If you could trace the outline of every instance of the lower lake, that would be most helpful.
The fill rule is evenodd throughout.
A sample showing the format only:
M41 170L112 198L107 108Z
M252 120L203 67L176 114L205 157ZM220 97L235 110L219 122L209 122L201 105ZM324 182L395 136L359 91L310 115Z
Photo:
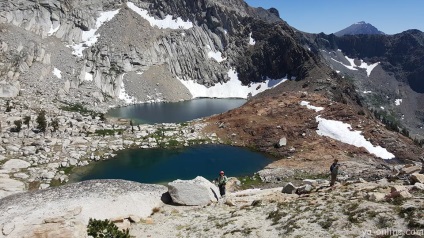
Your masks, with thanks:
M74 169L70 179L71 182L75 182L93 179L121 179L134 181L144 183L164 183L179 179L192 179L198 176L202 176L210 180L216 178L222 169L228 177L250 175L260 170L273 161L273 159L261 153L252 151L245 148L222 145L200 145L195 146L175 149L131 149L118 152L116 158L103 161L95 162L87 166Z
M222 113L235 108L239 107L247 101L243 99L217 99L203 98L201 99L197 99L186 101L170 103L153 103L137 104L118 108L114 108L108 111L107 116L121 118L131 119L138 124L143 123L147 124L162 123L178 123Z

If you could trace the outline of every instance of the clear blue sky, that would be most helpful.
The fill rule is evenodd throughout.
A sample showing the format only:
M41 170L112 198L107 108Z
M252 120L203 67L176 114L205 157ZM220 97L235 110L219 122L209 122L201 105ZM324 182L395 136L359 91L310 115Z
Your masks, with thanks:
M359 21L364 21L371 24L380 30L387 34L395 34L410 29L416 29L424 31L424 0L245 0L250 6L268 9L271 7L278 9L281 18L291 25L299 30L311 33L318 33L323 32L327 34L333 33L343 29Z

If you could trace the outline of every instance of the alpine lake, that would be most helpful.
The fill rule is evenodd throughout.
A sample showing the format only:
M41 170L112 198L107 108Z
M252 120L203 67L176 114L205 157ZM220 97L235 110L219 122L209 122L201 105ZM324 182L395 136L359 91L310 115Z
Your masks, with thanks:
M95 179L122 179L145 183L163 184L178 179L192 179L199 175L211 180L218 176L219 171L224 170L227 176L249 176L261 169L274 160L270 156L244 148L225 145L197 145L178 148L128 149L118 152L115 158L92 163L87 166L75 168L69 180L73 182ZM124 118L133 120L134 124L179 123L224 112L243 105L246 101L242 99L195 99L195 100L173 103L138 104L130 106L111 109L106 116Z

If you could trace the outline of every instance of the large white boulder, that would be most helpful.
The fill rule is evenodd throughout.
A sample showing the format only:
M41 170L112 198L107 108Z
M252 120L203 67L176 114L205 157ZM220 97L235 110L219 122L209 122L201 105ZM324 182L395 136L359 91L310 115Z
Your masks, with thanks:
M90 218L115 220L118 218L124 218L136 216L144 219L151 215L153 208L163 206L162 197L167 191L166 186L160 185L142 184L135 182L120 180L91 180L48 189L11 195L0 200L0 237L86 237L86 226ZM61 234L56 234L59 230Z
M10 159L4 163L2 167L4 170L15 171L21 169L30 167L32 165L28 162L23 160L17 159Z
M176 180L168 184L168 190L173 202L178 204L185 205L195 206L196 205L206 205L212 202L217 202L219 198L220 194L218 188L212 183L203 177L199 176L192 180Z
M6 174L0 174L0 199L7 196L17 193L22 192L25 190L25 185L23 182L16 180L8 178L10 177Z

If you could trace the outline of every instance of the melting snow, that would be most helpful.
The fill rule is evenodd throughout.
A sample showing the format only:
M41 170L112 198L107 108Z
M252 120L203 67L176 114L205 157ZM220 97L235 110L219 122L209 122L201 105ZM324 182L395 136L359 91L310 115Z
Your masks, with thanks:
M253 83L249 86L244 86L238 79L238 74L234 69L230 69L227 73L230 79L227 83L219 83L214 86L207 88L206 86L199 84L192 80L183 80L179 79L184 86L188 89L193 96L193 98L199 98L203 97L212 98L247 98L249 94L253 96L268 89L272 88L287 80L287 78L277 79L279 80L274 80L267 78L266 82L258 83Z
M402 99L396 99L395 101L395 105L398 106L402 103Z
M165 19L156 19L152 16L150 16L147 10L142 9L138 7L133 3L131 2L127 2L127 6L146 20L149 21L150 25L153 27L155 26L161 29L189 29L193 27L193 23L189 21L185 22L179 16L177 19L173 19L173 16L169 15L166 16Z
M84 49L85 49L93 45L97 42L98 38L100 35L99 34L95 34L98 29L106 22L110 21L115 15L119 13L119 8L118 10L105 12L100 13L100 15L98 19L97 17L95 28L88 31L83 31L82 34L82 42L78 44L75 44L71 46L74 49L73 54L77 56L82 57L83 55L82 53Z
M89 81L93 81L93 74L87 72L86 71L84 80Z
M52 73L58 78L61 79L62 78L61 73L61 71L59 69L55 68L54 69Z
M372 71L380 62L375 63L373 64L369 64L369 65L362 60L361 61L361 65L357 67L361 68L366 69L367 75L369 77Z
M300 105L305 106L309 109L316 110L314 111L318 112L322 110L324 110L324 107L318 107L310 105L310 102L305 101L301 101L300 104Z
M346 65L343 63L334 59L335 58L331 58L332 60L343 65L345 67L351 70L358 70L356 68L350 65Z
M351 66L354 67L356 66L354 62L354 59L348 58L350 57L345 56L346 60L348 60Z
M59 30L60 26L60 24L58 24L56 28L52 28L54 27L53 24L52 22L51 27L48 33L46 34L49 36L53 35L53 34Z
M249 36L249 45L255 45L256 43L256 42L252 37L252 33L250 33Z
M211 51L209 52L208 53L208 57L211 58L215 59L217 62L221 62L225 60L226 60L226 58L222 58L222 53L218 51L219 52L215 52Z
M372 93L372 91L363 91L364 94L368 94Z
M395 157L392 153L388 152L386 149L379 146L374 146L361 135L361 131L351 131L351 125L338 121L331 120L327 120L317 116L315 120L319 123L317 133L322 136L326 136L345 143L359 147L363 147L369 152L383 159L391 159Z
M354 59L350 58L346 56L345 57L347 61L348 61L350 65L346 65L339 61L338 61L333 58L330 58L334 61L341 64L345 67L351 70L356 70L359 68L365 69L367 73L368 78L369 77L372 71L380 62L379 62L372 64L368 64L362 60L361 61L361 65L357 66L354 62ZM338 51L340 51L339 49Z
M125 90L125 86L123 80L125 79L123 79L125 75L125 73L122 77L122 81L120 87L120 92L118 98L125 101L126 103L131 104L136 102L136 98L133 97L127 94Z

